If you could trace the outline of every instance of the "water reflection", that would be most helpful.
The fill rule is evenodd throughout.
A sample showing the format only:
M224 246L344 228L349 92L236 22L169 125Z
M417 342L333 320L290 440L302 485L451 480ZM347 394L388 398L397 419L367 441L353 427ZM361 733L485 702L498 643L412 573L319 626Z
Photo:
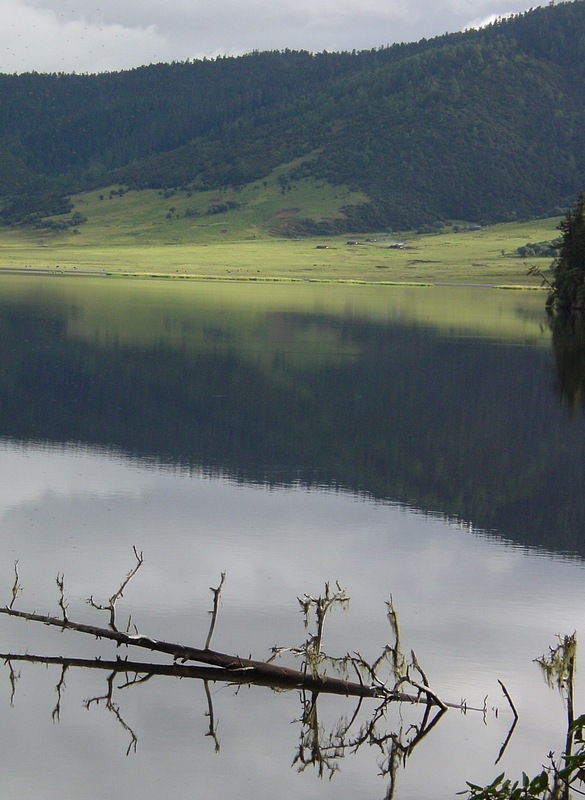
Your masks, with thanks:
M485 291L295 287L174 286L166 283L8 280L0 286L0 471L0 603L10 600L13 562L18 559L26 606L44 613L57 605L55 575L64 573L72 615L85 620L88 594L108 598L135 545L145 553L144 582L129 587L122 609L152 636L202 644L208 626L209 587L224 569L229 574L216 643L224 651L266 658L275 644L298 641L297 597L338 578L352 595L351 613L332 621L327 645L340 656L356 650L372 661L388 636L384 603L392 593L401 616L406 653L413 647L440 696L480 706L488 693L488 719L448 712L408 755L408 770L398 773L396 795L403 798L451 797L470 780L487 782L512 720L496 680L508 685L522 716L499 769L536 771L550 748L563 747L565 719L559 698L549 696L531 662L559 632L583 631L582 503L585 435L583 415L568 416L555 391L555 362L540 296ZM139 739L136 753L127 758L128 734L108 711L103 676L67 669L64 693L54 695L62 672L17 661L13 711L8 664L0 681L3 785L13 796L141 796L148 800L196 786L207 796L262 796L278 785L281 797L383 797L389 786L374 763L377 744L342 759L332 782L314 780L313 768L295 771L312 758L315 729L330 734L350 711L345 698L320 697L317 718L295 692L272 696L262 687L210 686L216 737L208 737L210 707L204 685L158 677L114 695L124 721ZM0 621L0 636L11 654L38 653L54 659L93 659L97 643ZM398 736L422 721L394 708L379 736ZM104 662L120 654L101 642L100 655ZM105 696L89 716L82 701ZM25 771L17 765L32 751L39 753ZM357 730L373 716L363 707ZM51 720L60 695L58 727ZM302 758L289 768L303 741Z
M299 741L291 763L301 773L310 768L318 778L331 778L339 771L344 758L353 757L362 749L375 752L372 768L386 781L388 787L384 795L387 800L394 797L400 769L405 767L408 759L425 737L429 735L446 711L424 702L422 712L411 720L408 708L402 707L398 713L391 715L388 701L366 709L361 701L331 726L330 721L325 725L320 722L319 707L320 694L301 691L299 695L300 717L291 721L298 732ZM115 726L120 728L127 742L126 755L137 754L141 734L126 721L123 700L127 691L139 686L156 676L164 676L201 683L208 703L207 714L209 724L205 736L211 737L216 755L221 749L210 686L218 680L218 669L175 665L167 666L119 660L114 662L3 653L2 658L9 675L12 708L16 705L22 677L18 669L22 663L61 667L54 692L56 700L50 716L55 724L61 721L62 707L65 703L67 680L74 669L109 672L103 694L85 698L83 707L88 710L102 706L109 712ZM232 685L245 682L232 675L223 679Z
M144 574L126 590L119 613L152 636L202 645L209 625L210 587L224 568L228 577L214 642L220 650L267 658L275 644L297 643L300 635L297 595L318 591L324 578L340 579L352 595L349 613L331 617L326 649L334 655L357 651L373 661L389 636L384 604L392 592L401 617L404 651L414 648L433 686L442 697L480 706L489 692L489 722L451 710L409 756L407 772L398 774L399 797L434 797L439 774L444 797L464 787L464 779L488 778L511 721L496 680L500 677L510 689L521 714L521 724L508 749L502 769L535 768L563 733L564 713L558 698L547 695L531 660L546 649L554 631L581 629L585 587L580 563L527 555L519 548L499 546L437 516L414 514L396 505L373 504L347 494L295 488L276 489L153 469L122 458L65 448L55 451L4 444L0 461L3 469L1 599L8 603L13 583L12 562L18 558L23 591L18 604L44 612L57 608L56 574L64 572L71 618L93 622L85 597L108 598L125 572L136 542L145 552ZM250 775L250 794L261 794L277 781L283 796L355 796L357 791L381 798L388 787L378 776L375 747L339 762L342 768L331 783L315 784L312 770L299 774L289 768L298 748L303 710L295 693L267 698L265 689L212 688L221 752L213 756L214 743L204 738L208 708L205 692L186 689L184 681L167 685L158 677L117 697L123 719L140 740L132 762L124 761L129 738L101 704L83 715L84 700L105 695L103 679L82 678L68 670L58 731L51 720L60 673L21 664L13 714L3 715L5 780L18 791L43 785L45 798L63 795L62 772L49 769L76 754L76 767L65 782L71 793L84 775L101 773L92 795L86 785L84 797L101 797L113 791L113 774L102 769L104 758L115 766L116 784L130 791L139 783L142 796L156 798L165 779L178 788L194 779L214 793L237 791L239 774ZM121 653L89 638L87 642L42 626L38 632L9 620L1 623L2 640L15 652L68 657L114 659ZM338 719L353 713L346 699L320 698L319 720L327 733L335 730ZM34 745L43 753L44 773L15 771L9 764L21 764L23 749ZM396 734L421 720L406 707L390 716L387 731ZM4 671L0 692L7 705L12 690ZM362 707L361 726L374 709Z
M442 514L515 541L560 551L584 553L579 527L585 459L583 419L569 420L558 414L541 298L506 299L488 315L482 305L497 292L460 290L387 290L383 302L362 296L349 307L351 295L334 290L280 287L248 307L249 294L237 300L216 288L164 287L162 295L140 284L84 292L77 281L38 296L27 293L5 299L0 314L0 332L7 354L0 377L0 434L24 441L78 442L112 448L144 458L268 485L332 486ZM482 310L475 325L469 306Z
M571 314L558 313L551 316L550 321L553 345L555 355L557 376L556 387L559 397L567 406L569 413L573 416L585 406L585 319L582 313L575 312Z
M253 685L284 691L297 690L301 705L299 744L292 763L300 773L313 767L318 778L333 777L346 755L354 756L362 749L374 749L380 754L379 775L390 779L386 798L394 797L398 768L404 766L416 747L435 727L449 707L432 689L414 654L408 658L402 653L397 615L392 603L388 602L388 615L392 630L392 643L384 646L381 655L373 662L368 662L358 653L340 658L331 657L323 650L326 619L335 608L347 608L349 599L343 587L326 584L324 592L317 597L306 595L300 600L307 628L311 621L317 628L300 647L274 648L272 657L263 663L211 650L210 645L217 621L221 591L225 580L225 572L218 587L213 589L213 610L205 647L200 649L153 639L142 633L118 630L117 603L143 563L143 555L135 550L136 563L104 607L91 598L88 602L95 610L108 612L108 627L78 623L70 618L63 574L56 577L59 594L59 615L55 616L22 611L15 607L22 589L17 564L11 602L1 612L8 617L116 642L118 646L174 654L173 664L148 663L118 656L115 661L8 653L0 654L8 671L13 707L20 677L17 668L22 663L61 667L55 690L57 699L51 715L54 722L60 722L68 672L72 670L90 670L108 673L105 693L84 700L84 707L89 710L102 704L126 734L129 741L126 754L136 753L139 740L137 733L125 720L120 699L126 690L141 686L155 676L198 681L203 684L208 706L209 729L206 735L212 738L217 754L220 747L210 686L222 682L232 686ZM351 712L340 717L332 727L321 724L319 711L321 698L327 695L344 696ZM286 653L292 653L301 660L300 668L285 667L276 662ZM474 711L487 718L487 707L472 709L462 702L452 706L463 712ZM517 716L499 755L504 752L517 720ZM406 716L413 716L413 721L405 727ZM399 706L398 714L391 713L394 706ZM212 666L193 666L193 662Z

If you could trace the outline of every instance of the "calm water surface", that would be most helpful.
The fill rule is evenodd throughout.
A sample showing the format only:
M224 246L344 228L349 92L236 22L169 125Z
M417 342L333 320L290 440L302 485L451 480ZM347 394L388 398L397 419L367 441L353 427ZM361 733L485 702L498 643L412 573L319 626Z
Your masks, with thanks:
M116 679L115 710L96 700L107 693L107 674L70 668L58 695L61 668L14 662L0 671L3 788L19 798L153 798L192 790L200 797L309 797L452 798L468 781L487 782L499 772L537 772L550 750L562 750L564 711L561 698L547 688L533 660L554 644L556 633L584 632L583 511L585 428L579 397L584 361L553 340L538 294L447 287L434 289L303 286L251 286L2 277L0 284L0 553L0 593L9 603L17 560L22 588L18 608L58 613L55 575L64 573L70 618L105 626L107 618L84 603L89 595L105 603L133 564L132 546L142 551L146 562L121 599L118 613L148 635L204 646L214 585L227 572L214 648L265 659L273 645L297 645L306 637L296 597L321 592L325 581L339 580L351 597L350 610L330 616L324 646L334 656L356 651L373 661L390 639L385 603L391 595L399 614L404 650L414 649L436 692L446 700L482 706L487 694L487 714L448 712L397 771L395 782L380 774L385 752L372 745L341 754L331 781L314 766L298 771L302 707L299 693L219 684L210 687L216 738L209 736L209 704L202 682L159 677L126 688ZM1 618L2 653L108 658L117 652L89 637ZM341 717L352 717L356 703L346 698L319 698L322 743ZM408 736L421 711L399 706L390 708L382 730ZM497 681L504 680L520 713L520 722L498 766L493 766L513 719ZM366 701L355 724L366 722L376 707Z

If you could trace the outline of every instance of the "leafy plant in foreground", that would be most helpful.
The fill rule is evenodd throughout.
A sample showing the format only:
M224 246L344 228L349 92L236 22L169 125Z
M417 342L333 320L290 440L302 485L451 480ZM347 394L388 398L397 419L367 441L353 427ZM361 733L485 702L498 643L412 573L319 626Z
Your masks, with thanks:
M536 659L549 686L558 688L566 701L568 722L565 749L559 762L555 762L554 753L549 753L550 764L531 779L524 771L521 779L514 782L503 773L497 776L490 784L483 786L467 782L468 790L459 794L466 794L469 800L487 800L492 797L501 800L535 800L540 797L546 800L569 800L576 794L581 795L585 793L576 785L585 782L585 714L573 719L574 683L577 644L576 634L559 637L559 645L549 648L549 654ZM576 745L576 752L572 751Z

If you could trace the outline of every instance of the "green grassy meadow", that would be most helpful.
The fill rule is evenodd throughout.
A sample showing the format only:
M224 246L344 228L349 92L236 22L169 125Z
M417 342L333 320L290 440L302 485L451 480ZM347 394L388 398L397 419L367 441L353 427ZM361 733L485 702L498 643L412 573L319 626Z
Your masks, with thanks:
M287 230L291 220L308 218L316 221L343 217L343 206L366 202L367 198L342 187L299 181L283 192L278 169L268 179L236 190L188 192L147 190L118 193L118 187L81 194L72 198L74 209L88 219L83 225L65 231L25 228L0 228L0 268L67 272L96 271L101 273L239 280L351 281L372 283L469 283L539 287L539 280L526 274L529 266L536 263L546 271L551 259L520 259L515 249L527 243L549 241L557 236L557 219L502 224L458 233L450 228L436 234L401 232L294 238ZM400 242L404 249L392 247Z

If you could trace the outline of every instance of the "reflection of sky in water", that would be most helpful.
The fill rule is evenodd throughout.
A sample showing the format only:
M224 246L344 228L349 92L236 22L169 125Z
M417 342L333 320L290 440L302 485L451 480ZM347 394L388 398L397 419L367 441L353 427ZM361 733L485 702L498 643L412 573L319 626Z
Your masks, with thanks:
M522 718L501 769L537 771L549 750L561 748L562 703L545 685L531 659L546 651L555 634L583 630L583 568L580 562L526 552L426 515L344 494L300 489L275 490L155 468L95 451L0 445L0 593L8 602L13 579L12 564L17 558L24 591L19 607L44 611L56 609L55 574L64 571L71 618L99 623L84 601L89 594L105 601L132 565L132 545L144 552L145 564L119 606L147 634L199 645L205 640L212 587L226 569L227 579L214 648L262 658L273 644L297 644L305 637L296 597L304 592L319 593L325 580L339 580L352 597L350 611L331 617L325 641L332 654L355 650L372 660L389 638L384 604L391 592L399 613L405 650L413 646L434 687L446 700L482 705L484 695L502 711L498 719L451 712L413 755L408 769L399 779L398 797L448 796L470 781L495 778L493 762L506 733L509 714L496 681L500 677L510 690ZM218 756L206 737L205 702L202 686L156 678L117 697L139 738L138 753L126 759L124 733L102 706L87 715L82 699L105 692L105 676L69 672L60 725L51 722L58 671L22 665L14 709L9 708L10 689L7 672L0 684L4 754L2 761L4 790L25 798L136 796L156 798L196 786L200 797L272 795L275 784L283 797L383 796L385 784L378 776L374 751L344 761L341 774L328 783L290 769L299 728L289 724L301 711L295 694L273 696L267 689L214 688L222 748ZM89 655L109 649L93 641L2 618L0 627L3 650ZM351 710L344 700L323 699L323 718ZM55 775L50 762L66 764L66 774ZM23 770L24 753L38 753Z

